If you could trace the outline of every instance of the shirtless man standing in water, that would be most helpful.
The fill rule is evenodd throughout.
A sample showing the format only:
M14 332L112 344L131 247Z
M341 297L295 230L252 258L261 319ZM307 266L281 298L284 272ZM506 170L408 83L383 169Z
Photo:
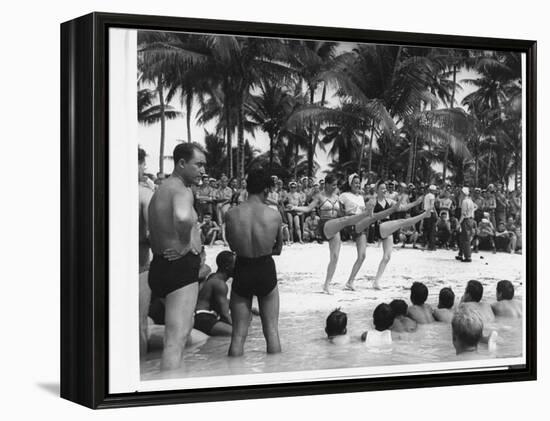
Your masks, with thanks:
M272 255L280 255L282 247L282 219L280 213L264 203L271 180L269 175L263 168L250 170L247 180L248 199L238 206L230 209L226 215L226 236L231 249L236 253L236 257L230 302L231 315L233 326L229 356L243 356L243 350L251 318L252 297L257 295L263 332L266 340L268 353L277 353L281 351L278 331L279 299L276 270Z
M185 344L193 326L193 317L198 295L198 280L200 264L200 254L202 246L197 221L197 215L193 206L194 197L190 186L198 185L205 170L205 154L199 145L192 143L181 143L176 146L173 153L174 169L172 175L163 182L152 197L149 207L149 222L150 240L153 257L149 273L149 285L153 294L160 298L165 298L165 327L164 346L161 362L161 371L176 369L180 367Z

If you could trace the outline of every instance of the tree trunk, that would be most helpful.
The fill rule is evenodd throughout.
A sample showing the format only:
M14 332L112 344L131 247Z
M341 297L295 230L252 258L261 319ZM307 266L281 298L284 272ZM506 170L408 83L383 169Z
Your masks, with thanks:
M369 178L370 177L370 173L372 169L372 148L374 132L374 126L375 124L373 119L371 126L371 132L369 142L368 162L367 166L367 170L369 174Z
M294 164L294 179L297 180L298 161L298 157L299 147L298 142L299 141L295 140L295 145Z
M273 166L273 157L274 139L274 135L271 133L269 133L270 144L269 155L269 168L270 172L272 172Z
M413 173L413 168L414 154L416 147L415 137L414 136L411 140L409 148L409 156L407 172L407 178L406 176L407 183L410 183L412 179Z
M226 123L227 127L226 132L227 141L226 139L227 155L227 160L228 170L227 168L229 178L233 178L233 167L232 144L232 130L230 124L230 120L229 111L226 103L225 107L226 107L225 114L226 112Z
M241 98L238 105L238 140L237 163L237 176L240 181L244 178L244 163L245 159L244 142L244 123L243 106L243 102Z
M449 144L447 142L445 149L444 159L443 174L443 182L447 181L446 180L447 167L448 163L449 148Z
M457 68L455 63L453 66L453 82L451 100L450 109L454 108L454 103L456 88L456 80ZM448 162L449 151L450 147L449 142L446 142L445 149L444 161L443 172L443 182L447 181L446 180L446 177Z
M359 161L357 171L358 174L361 174L361 170L363 159L364 152L364 148L366 141L366 130L363 130L363 134L362 139L360 150Z
M309 177L312 177L314 149L315 149L316 143L317 130L314 126L313 122L310 122L309 127L309 132L310 136L307 153L307 164L308 168L307 171ZM310 94L310 104L313 105L314 103L314 86L309 86Z
M489 153L487 166L486 183L487 185L490 184L490 170L492 158L492 145L490 145L489 149Z
M163 92L163 84L161 76L158 76L157 81L157 90L159 99L160 109L160 122L161 126L160 141L159 164L159 172L164 174L164 160L165 138L165 106ZM176 164L174 161L174 167Z
M186 114L187 136L187 141L190 142L192 141L191 130L191 119L192 105L192 101L193 97L191 92L188 92L186 96Z

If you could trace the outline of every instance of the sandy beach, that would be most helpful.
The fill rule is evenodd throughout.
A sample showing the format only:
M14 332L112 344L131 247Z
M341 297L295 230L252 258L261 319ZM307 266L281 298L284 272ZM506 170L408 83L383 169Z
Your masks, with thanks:
M469 279L478 279L484 286L484 301L494 301L496 284L499 280L506 279L511 281L516 289L516 297L523 296L522 278L524 259L522 255L481 251L472 255L472 263L465 263L455 260L456 251L448 250L426 251L414 249L409 245L403 250L400 245L395 246L389 263L382 279L382 290L373 290L372 285L382 254L382 248L376 244L368 244L366 258L355 282L356 291L345 291L343 288L356 257L356 248L353 242L344 242L342 246L337 267L331 288L332 295L321 294L328 261L328 245L314 243L285 246L281 255L274 257L277 267L279 283L281 314L309 310L319 310L329 312L336 307L348 309L373 306L380 302L387 302L397 298L409 299L409 288L414 281L424 282L429 288L428 302L436 304L439 290L444 287L451 287L459 300ZM215 257L225 247L216 245L207 248L207 264L216 271Z

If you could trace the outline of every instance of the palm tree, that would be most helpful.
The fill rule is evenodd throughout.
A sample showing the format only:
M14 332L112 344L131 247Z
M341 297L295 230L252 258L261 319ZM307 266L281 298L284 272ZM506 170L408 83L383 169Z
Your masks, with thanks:
M188 66L189 64L203 59L201 55L190 52L185 50L170 48L170 46L174 41L174 34L166 32L138 31L138 69L141 74L138 78L138 83L153 85L158 98L158 120L161 126L160 135L159 172L164 172L165 123L166 118L167 104L165 91L169 91L172 86L174 69L179 64ZM173 111L172 107L167 111Z
M143 89L138 89L138 122L142 124L149 125L157 123L161 120L161 108L159 104L153 105L157 94L155 90L145 88ZM181 112L168 105L164 105L164 117L167 119L175 119L181 116Z
M292 111L295 106L296 101L286 90L266 80L261 83L260 90L260 94L251 96L245 105L246 112L251 122L261 128L268 136L270 141L269 156L269 168L272 169L273 165L273 161L274 147L284 133L287 120Z
M480 78L463 81L473 85L478 89L463 99L463 103L468 109L474 120L476 131L475 136L478 142L478 149L482 156L476 158L476 179L478 171L477 167L479 158L484 158L480 161L486 165L487 183L492 179L491 168L495 177L506 184L508 183L500 177L505 177L510 170L502 161L499 169L498 159L500 155L505 157L506 162L512 162L512 170L516 175L516 185L518 177L518 170L521 160L521 124L520 111L517 105L521 94L521 66L517 64L520 60L518 53L508 53L493 52L485 54L477 60L476 70L480 73ZM484 140L480 145L479 140Z

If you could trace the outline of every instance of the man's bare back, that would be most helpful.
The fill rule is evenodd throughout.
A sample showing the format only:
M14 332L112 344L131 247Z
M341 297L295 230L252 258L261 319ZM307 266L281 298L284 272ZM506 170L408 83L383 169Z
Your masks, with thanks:
M240 205L229 210L226 215L226 220L227 224L226 231L227 238L232 250L241 257L253 258L275 254L280 254L280 247L277 251L276 243L282 223L282 219L279 212L258 201L249 200L244 202Z
M232 337L229 352L230 356L243 356L245 342L251 317L252 296L257 296L262 324L262 329L266 342L268 353L279 353L281 349L278 332L279 298L275 262L271 256L280 254L282 247L282 219L279 213L265 205L266 193L270 185L270 176L263 168L249 171L247 189L249 196L247 200L238 206L229 210L226 215L226 236L232 250L236 253L236 257L230 304L233 323Z
M421 305L413 305L409 306L407 316L415 321L420 324L425 324L434 322L433 311L430 305L426 304Z
M502 300L490 304L495 316L499 317L522 318L522 306L520 302L516 300Z

